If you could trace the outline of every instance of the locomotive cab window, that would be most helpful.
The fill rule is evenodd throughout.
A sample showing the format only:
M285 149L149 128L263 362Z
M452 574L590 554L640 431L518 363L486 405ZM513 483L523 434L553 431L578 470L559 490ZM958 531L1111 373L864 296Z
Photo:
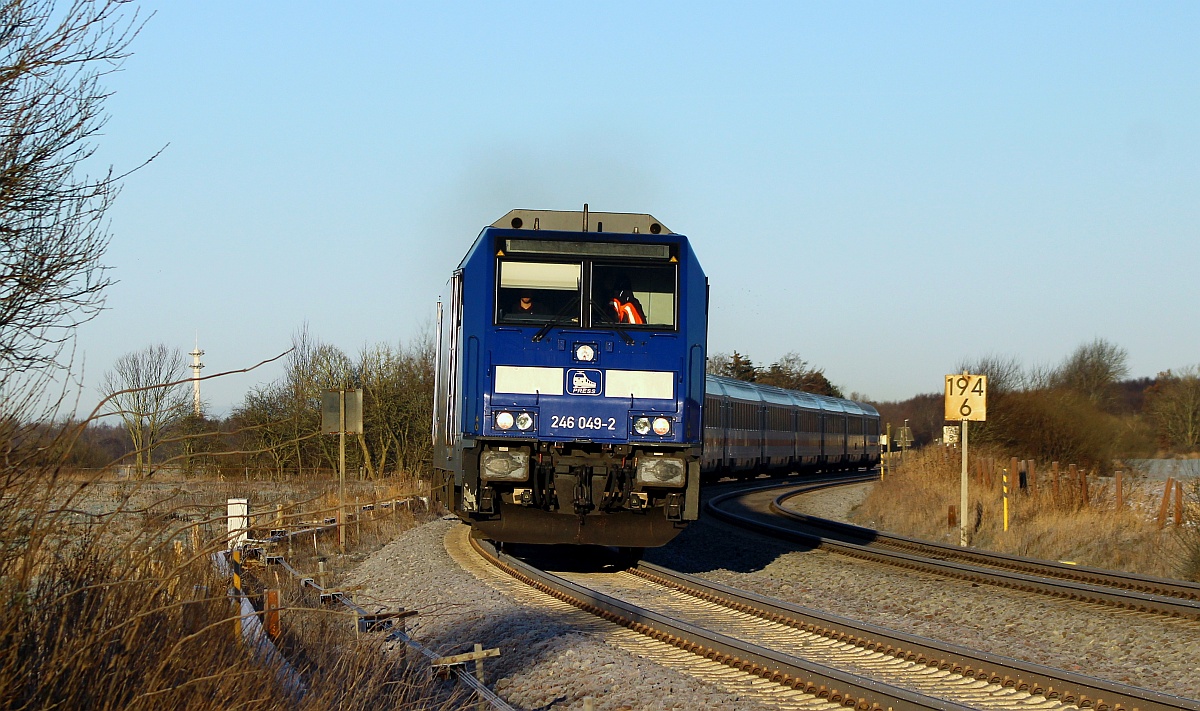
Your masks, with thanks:
M593 263L591 273L592 302L596 306L591 315L593 324L597 326L613 323L626 327L642 326L674 329L676 325L676 302L677 284L676 269L673 264L644 266L640 265Z
M504 260L499 263L498 288L496 305L497 309L497 323L544 324L553 319L566 323L579 323L581 312L580 295L582 268L581 262L565 263L514 261Z

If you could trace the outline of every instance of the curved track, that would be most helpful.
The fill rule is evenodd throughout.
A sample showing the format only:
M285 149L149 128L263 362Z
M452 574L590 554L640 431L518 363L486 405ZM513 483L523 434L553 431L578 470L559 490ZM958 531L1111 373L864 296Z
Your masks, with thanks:
M1128 610L1200 619L1200 585L1113 571L1101 570L922 541L796 513L785 506L789 499L819 489L867 480L861 478L801 485L776 483L714 496L707 504L709 513L729 523L781 539L799 542L849 556L966 580L1062 598L1104 604Z
M551 573L473 540L473 545L487 560L519 580L588 612L696 655L760 677L780 687L780 694L803 692L815 703L825 702L860 709L956 709L975 708L1022 709L1094 708L1099 709L1200 709L1200 703L987 654L823 614L644 563L633 570L603 573L573 571Z

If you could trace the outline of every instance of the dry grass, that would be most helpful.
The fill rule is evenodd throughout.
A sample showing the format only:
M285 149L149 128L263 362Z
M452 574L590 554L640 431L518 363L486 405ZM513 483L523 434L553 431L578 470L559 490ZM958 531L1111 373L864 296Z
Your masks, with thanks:
M1117 507L1114 477L1088 477L1088 501L1085 505L1079 485L1061 481L1056 498L1047 466L1039 465L1037 494L1018 489L1015 477L1009 477L1009 531L1003 531L1003 498L999 467L991 480L972 464L967 517L971 546L1041 559L1070 561L1082 565L1167 577L1200 580L1200 535L1196 523L1200 516L1200 490L1193 482L1185 506L1185 526L1157 527L1164 482L1126 475L1123 479L1122 506ZM908 453L906 462L873 488L864 502L852 512L852 520L862 525L920 538L955 543L960 539L958 527L948 525L948 507L959 507L961 464L959 452L932 447ZM1010 460L998 453L979 452L981 458L990 454L1002 463Z
M234 610L226 593L229 581L217 576L210 555L224 547L225 498L250 495L252 506L269 511L264 527L273 522L275 502L314 511L335 504L336 483L307 482L297 486L235 482L165 482L135 483L11 471L0 485L0 650L0 709L151 709L226 710L239 707L291 709L462 708L467 705L462 693L405 664L403 655L386 650L380 638L355 635L352 618L337 610L326 610L298 593L294 584L281 582L286 606L281 648L293 659L309 691L298 698L235 637ZM410 514L390 514L350 523L346 558L336 555L337 535L325 536L309 559L296 555L302 566L321 556L332 563L361 555L417 521ZM411 490L413 482L389 481L382 484L354 484L359 500L389 499Z

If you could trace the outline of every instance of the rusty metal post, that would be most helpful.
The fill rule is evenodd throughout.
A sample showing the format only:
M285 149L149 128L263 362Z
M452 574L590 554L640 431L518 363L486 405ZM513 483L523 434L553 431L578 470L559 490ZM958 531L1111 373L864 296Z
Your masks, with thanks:
M955 528L957 525L956 508L953 504L948 506L947 522L948 528Z
M264 593L264 626L267 633L273 640L278 640L281 634L280 613L280 591L277 589L267 589Z
M1078 467L1074 464L1068 465L1067 478L1069 491L1072 488L1075 492L1079 492L1078 477Z

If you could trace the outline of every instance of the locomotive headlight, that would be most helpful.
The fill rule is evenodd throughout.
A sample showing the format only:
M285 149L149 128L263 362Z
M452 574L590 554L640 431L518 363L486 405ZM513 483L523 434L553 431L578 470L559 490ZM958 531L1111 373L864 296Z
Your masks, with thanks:
M532 415L526 412L522 412L517 415L515 422L518 429L524 431L529 430L532 426L534 421Z
M503 430L511 429L514 423L514 417L511 412L504 411L495 415L495 425L498 429Z
M660 417L654 419L653 424L653 430L655 434L662 436L670 434L671 430L671 423L669 419Z
M657 456L644 456L639 458L637 466L637 480L640 484L654 486L680 487L685 485L687 465L682 459Z
M635 419L633 427L636 433L643 436L648 435L651 430L651 423L648 417L639 417Z
M482 453L480 462L481 476L484 480L524 481L528 478L527 472L528 468L529 453L525 451L511 451L506 448L501 448L494 450L486 450Z

